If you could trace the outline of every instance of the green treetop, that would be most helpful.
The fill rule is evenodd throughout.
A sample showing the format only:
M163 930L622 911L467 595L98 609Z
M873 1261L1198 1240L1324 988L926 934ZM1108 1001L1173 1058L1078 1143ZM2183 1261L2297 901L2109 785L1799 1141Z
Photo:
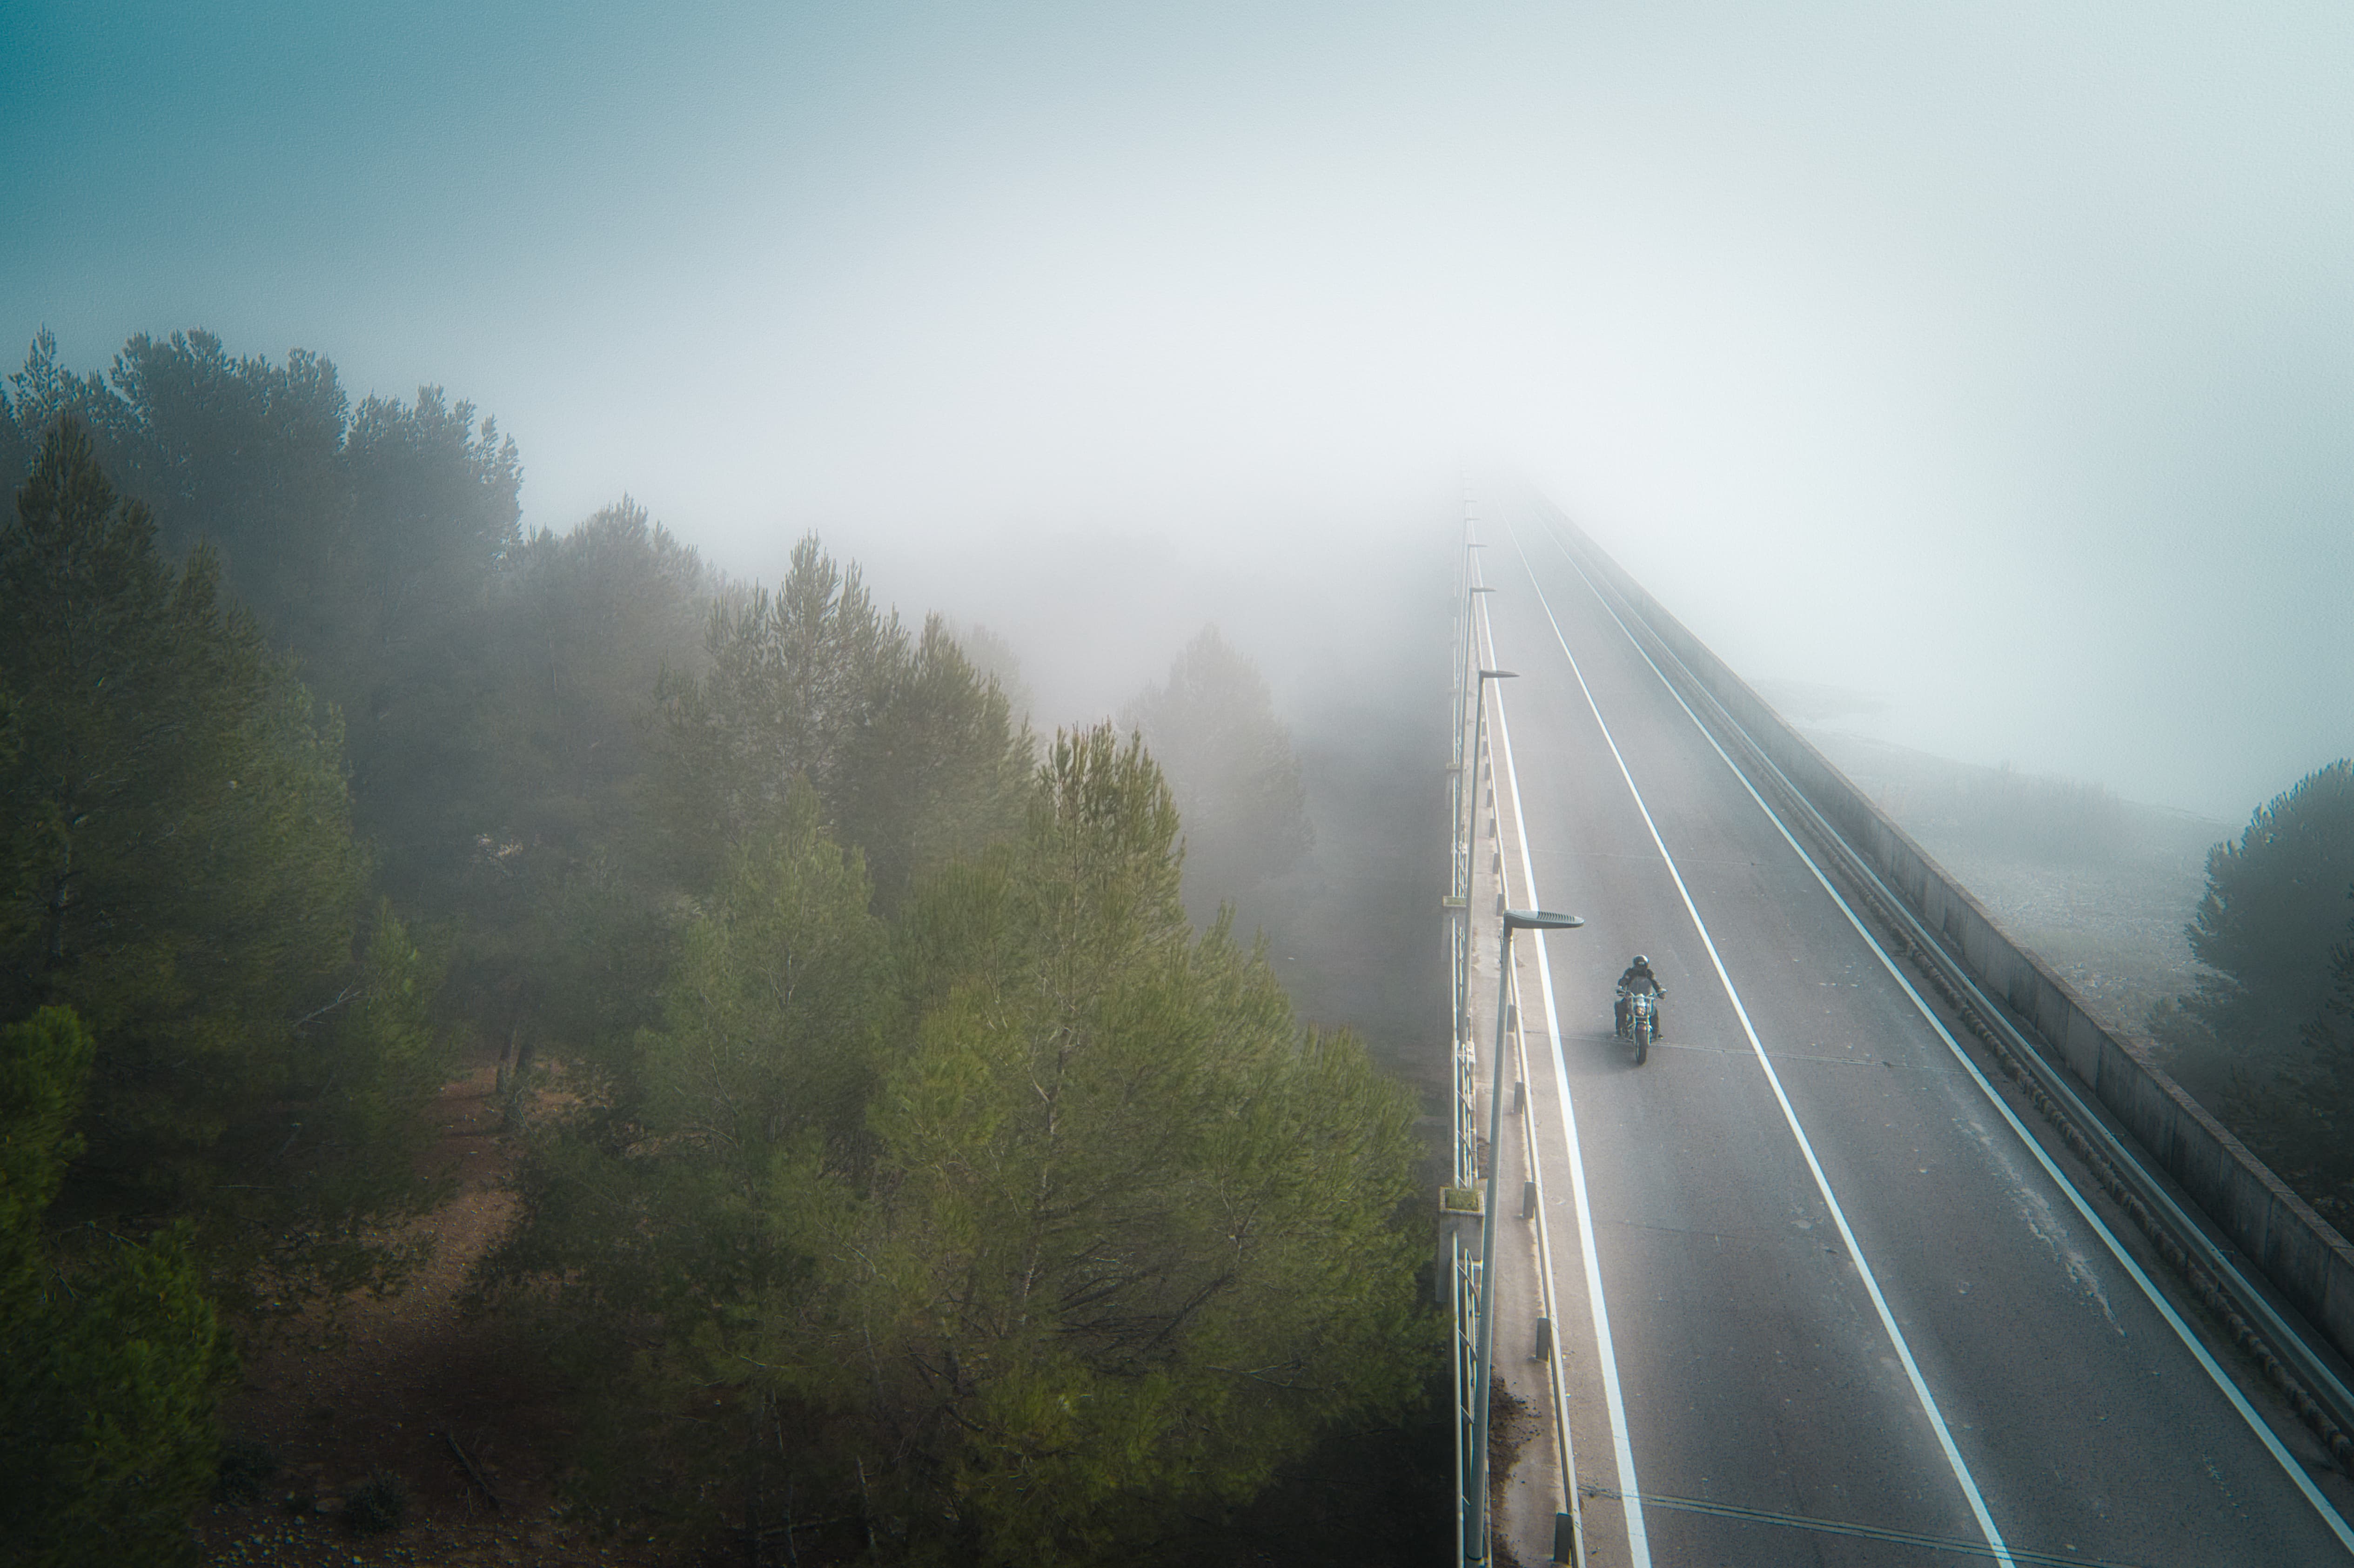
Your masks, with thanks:
M2182 1005L2229 1050L2274 1065L2295 1047L2305 1026L2321 1013L2331 987L2331 951L2346 930L2346 894L2354 878L2354 761L2340 760L2312 773L2254 813L2239 841L2217 845L2208 858L2208 888L2186 933L2193 957L2212 970Z
M1276 715L1267 684L1255 666L1209 626L1173 660L1166 683L1148 689L1130 704L1123 719L1140 732L1166 775L1185 824L1188 905L1205 923L1217 907L1296 864L1314 842L1299 763L1286 728Z
M728 843L742 842L777 820L797 776L813 786L830 827L866 855L880 904L896 910L915 875L1009 833L1018 824L1032 740L996 684L973 668L936 619L913 640L896 616L877 609L856 567L840 567L811 536L795 546L787 577L778 588L721 597L713 608L704 673L670 682L662 709L665 743L660 810L674 838L678 866L692 885L707 886L719 874Z
M932 1003L873 1102L877 1165L862 1201L844 1205L779 1189L780 1226L818 1260L812 1289L753 1352L784 1393L861 1414L848 1451L885 1476L915 1551L1005 1563L1087 1562L1148 1542L1186 1507L1247 1497L1329 1424L1394 1407L1409 1394L1424 1344L1412 1285L1419 1245L1391 1222L1410 1184L1411 1098L1373 1071L1353 1038L1301 1032L1262 954L1237 948L1222 922L1195 942L1178 895L1177 812L1153 760L1107 727L1059 738L1039 770L1027 832L1016 846L933 882L907 919Z

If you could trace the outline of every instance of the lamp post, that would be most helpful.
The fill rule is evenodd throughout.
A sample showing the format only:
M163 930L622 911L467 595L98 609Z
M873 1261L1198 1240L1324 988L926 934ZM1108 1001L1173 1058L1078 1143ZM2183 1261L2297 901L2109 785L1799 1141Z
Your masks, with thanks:
M1484 743L1484 687L1488 681L1516 678L1518 673L1507 670L1481 668L1478 673L1479 683L1475 696L1478 705L1472 754L1469 760L1469 775L1471 789L1470 813L1466 826L1465 838L1467 851L1476 825L1478 786L1480 778Z
M1453 743L1458 762L1461 759L1463 742L1459 722L1461 703L1464 697L1464 678L1471 667L1476 646L1476 602L1478 596L1498 591L1494 587L1481 584L1471 584L1467 587L1461 655L1458 666L1458 725Z
M1501 1097L1507 1017L1511 975L1511 938L1517 929L1550 930L1582 927L1583 917L1542 910L1505 910L1500 941L1500 978L1495 1054L1491 1082L1488 1141L1488 1171L1483 1196L1473 1414L1472 1472L1463 1554L1466 1564L1484 1565L1490 1562L1487 1509L1487 1469L1493 1333L1494 1285L1493 1273Z
M1464 600L1464 657L1455 662L1455 696L1461 700L1464 694L1464 673L1471 664L1471 652L1476 646L1471 632L1471 600ZM1495 593L1495 589L1471 582L1471 552L1489 547L1476 539L1464 539L1464 593ZM1462 730L1455 730L1455 745L1458 748L1458 756L1462 753ZM1458 718L1462 718L1462 711L1458 711Z
M1458 665L1456 697L1458 726L1453 745L1457 759L1460 761L1462 742L1460 729L1461 704L1465 695L1465 676L1472 662L1475 643L1471 599L1468 597L1464 610L1462 651ZM1494 589L1472 582L1472 552L1485 547L1477 540L1467 540L1464 546L1462 580L1469 597Z
M1471 583L1466 587L1461 652L1458 662L1452 741L1454 782L1450 806L1451 821L1462 827L1451 871L1450 894L1455 897L1468 902L1469 892L1470 824L1477 811L1467 812L1464 806L1477 777L1476 746L1469 776L1466 776L1465 742L1461 723L1463 705L1472 694L1466 689L1476 650L1477 597L1498 591L1493 587ZM1467 574L1469 549L1478 547L1476 544L1467 546Z

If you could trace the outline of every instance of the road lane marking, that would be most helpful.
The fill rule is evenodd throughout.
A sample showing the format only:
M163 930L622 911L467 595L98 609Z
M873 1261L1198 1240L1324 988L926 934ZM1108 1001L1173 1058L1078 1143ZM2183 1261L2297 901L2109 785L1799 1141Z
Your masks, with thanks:
M1543 1311L1555 1342L1554 1351L1546 1355L1548 1388L1553 1404L1564 1511L1572 1519L1573 1549L1583 1566L1583 1505L1575 1476L1575 1445L1567 1413L1566 1356L1559 1351L1563 1324L1558 1306L1550 1237L1549 1207L1533 1108L1523 1097L1521 1115L1523 1159L1534 1201L1535 1256ZM1513 1034L1516 1069L1523 1088L1530 1079L1527 1043L1529 1028L1526 1012L1518 1006L1520 991L1516 972L1511 978Z
M2354 1530L2282 1443L2159 1289L2002 1097L1808 853L1724 750L1556 536L1554 544L1694 726L1863 940L1993 1107L2139 1288L2343 1546L2354 1554Z
M1995 1560L2009 1565L2012 1559L1854 1234L1674 860L1671 856L1543 591L1514 530L1510 530L1528 577L1613 758L1683 904L1804 1160L1944 1455Z
M1599 1263L1596 1241L1573 1100L1570 1091L1543 931L1533 932L1540 985L1578 1224L1581 1259L1588 1293L1589 1309L1611 1431L1618 1489L1627 1500L1621 1513L1626 1526L1630 1568L1652 1568L1648 1534ZM1542 907L1536 888L1500 683L1492 694L1497 708L1494 740L1514 806L1515 831L1530 906ZM1481 611L1482 629L1491 661L1495 645L1484 606Z
M1747 1522L1921 1548L1927 1551L1990 1557L1993 1551L1981 1542L1744 1508L1704 1499L1653 1494L1642 1499L1652 1507ZM2009 1549L2012 1560L2030 1568L2142 1568L2146 1565L2031 1551L2016 1547ZM1609 1498L1617 1496L1606 1489L1590 1486L1583 1489L1588 1496Z

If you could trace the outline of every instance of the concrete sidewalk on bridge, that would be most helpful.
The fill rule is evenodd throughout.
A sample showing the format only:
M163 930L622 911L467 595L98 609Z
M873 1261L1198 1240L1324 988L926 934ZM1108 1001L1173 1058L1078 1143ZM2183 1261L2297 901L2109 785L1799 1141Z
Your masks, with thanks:
M1571 1512L1557 1423L1558 1405L1552 1364L1539 1354L1544 1308L1536 1218L1525 1197L1533 1178L1529 1109L1535 1098L1521 1087L1528 1065L1517 1029L1506 1035L1499 1150L1485 1145L1495 1064L1502 881L1494 794L1483 782L1479 801L1471 866L1469 1018L1478 1066L1479 1168L1483 1180L1496 1159L1496 1325L1494 1330L1490 1449L1491 1538L1497 1564L1527 1568L1568 1558L1555 1559L1557 1517ZM1516 988L1525 997L1537 992L1530 942L1524 937L1515 943ZM1551 1353L1563 1356L1583 1340L1550 1326Z

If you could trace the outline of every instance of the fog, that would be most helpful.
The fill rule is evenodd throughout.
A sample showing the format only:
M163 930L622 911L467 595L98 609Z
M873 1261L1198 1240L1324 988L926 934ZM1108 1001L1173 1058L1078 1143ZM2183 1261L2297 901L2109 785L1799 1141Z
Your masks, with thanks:
M526 526L566 527L626 491L733 572L773 577L792 538L813 528L904 609L986 624L1015 644L1044 723L1112 712L1208 620L1221 622L1297 710L1347 677L1401 597L1395 568L1455 524L1466 468L1482 496L1540 491L1575 517L1745 674L1870 695L1882 738L2232 819L2354 745L2354 10L2322 0L2256 5L1390 5L581 7L11 6L0 22L2 345L51 327L69 365L102 366L131 333L208 327L239 354L325 353L357 394L438 383L497 416L526 462Z

